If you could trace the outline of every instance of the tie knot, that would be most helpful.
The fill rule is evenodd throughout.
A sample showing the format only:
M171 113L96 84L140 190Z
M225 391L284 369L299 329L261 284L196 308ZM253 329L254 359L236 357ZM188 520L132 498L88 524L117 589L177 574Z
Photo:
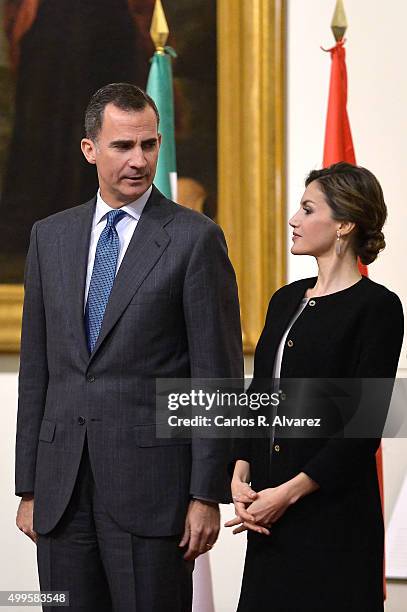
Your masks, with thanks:
M121 218L126 215L125 211L119 209L115 209L115 210L110 211L107 216L107 222L106 227L108 228L115 227L115 226Z

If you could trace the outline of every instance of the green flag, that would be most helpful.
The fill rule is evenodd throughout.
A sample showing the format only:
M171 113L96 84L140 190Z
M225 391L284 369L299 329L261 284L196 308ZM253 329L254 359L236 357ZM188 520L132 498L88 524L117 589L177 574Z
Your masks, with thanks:
M170 48L165 47L164 51L156 51L153 57L147 84L147 92L154 101L158 109L160 117L159 131L162 136L162 140L154 183L159 190L167 197L174 200L176 199L176 183L177 179L175 143L173 87L171 57L174 53Z

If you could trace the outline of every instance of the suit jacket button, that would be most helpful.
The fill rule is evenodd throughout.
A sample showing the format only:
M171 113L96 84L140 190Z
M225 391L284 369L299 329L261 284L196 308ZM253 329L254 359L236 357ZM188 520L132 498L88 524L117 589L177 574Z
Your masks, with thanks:
M86 420L83 416L79 416L77 420L78 424L80 425L84 425L86 421Z
M292 346L293 348L294 344L292 340L290 338L287 343L287 346L291 348Z
M91 383L95 381L96 380L95 377L96 376L90 375L87 377L87 381Z
M280 446L277 444L274 445L274 450L277 452L281 451L280 450Z

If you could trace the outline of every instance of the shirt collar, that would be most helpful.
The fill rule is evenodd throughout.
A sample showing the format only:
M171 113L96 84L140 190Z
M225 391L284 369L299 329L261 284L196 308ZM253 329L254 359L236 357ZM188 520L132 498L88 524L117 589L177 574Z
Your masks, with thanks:
M136 200L119 208L138 221L149 198L152 191L152 184L145 193ZM113 208L106 203L102 198L99 189L97 193L97 198L94 222L96 226Z

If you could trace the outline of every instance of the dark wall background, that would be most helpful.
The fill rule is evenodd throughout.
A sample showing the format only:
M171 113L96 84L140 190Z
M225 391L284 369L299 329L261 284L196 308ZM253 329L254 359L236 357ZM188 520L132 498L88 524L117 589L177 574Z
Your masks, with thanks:
M153 46L148 33L155 0L42 0L31 24L18 19L22 0L1 0L3 14L0 58L0 283L22 283L24 262L31 228L35 221L55 212L80 204L93 196L97 189L96 170L83 159L79 146L83 133L83 115L91 94L101 86L113 81L128 81L145 88ZM178 175L193 178L203 185L206 195L205 210L214 216L216 204L216 0L164 0L163 4L172 34L169 43L176 48L178 56L174 63Z

